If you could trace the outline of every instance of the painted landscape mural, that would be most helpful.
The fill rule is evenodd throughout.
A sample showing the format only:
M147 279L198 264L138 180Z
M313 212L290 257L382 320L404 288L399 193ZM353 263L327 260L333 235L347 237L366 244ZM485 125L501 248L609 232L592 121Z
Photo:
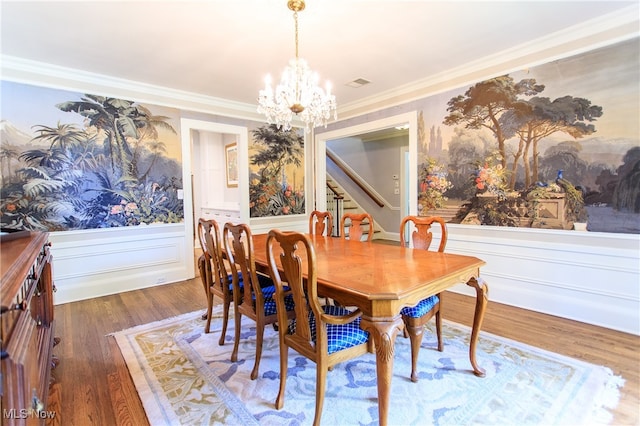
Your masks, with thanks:
M250 217L261 217L305 214L304 171L304 138L296 128L289 131L280 130L276 125L265 125L252 131L253 138L249 148L250 178L249 190L250 212Z
M631 233L640 233L640 137L639 52L638 39L473 84L467 87L429 98L420 112L418 121L420 152L418 184L420 215L439 214L454 223Z
M182 222L184 218L183 200L178 196L183 184L177 110L145 105L122 99L50 89L1 81L2 102L0 164L1 173L0 224L3 229L52 231L62 231Z

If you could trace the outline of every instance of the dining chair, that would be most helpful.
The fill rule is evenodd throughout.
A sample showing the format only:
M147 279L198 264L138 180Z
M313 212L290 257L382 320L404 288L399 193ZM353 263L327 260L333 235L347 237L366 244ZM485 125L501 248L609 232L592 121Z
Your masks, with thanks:
M362 240L362 236L366 233L366 241L371 242L374 234L374 221L372 216L367 213L362 213L358 214L354 213L346 213L341 217L340 226L341 237L359 241ZM349 228L349 234L347 235L345 228ZM363 227L368 225L368 229L365 230Z
M295 319L286 327L279 327L280 367L280 385L275 404L276 409L282 409L284 402L288 363L289 347L316 363L316 399L314 425L320 425L325 392L327 371L336 364L366 354L369 347L369 333L360 328L361 313L358 309L351 311L339 306L324 306L320 304L317 291L316 253L309 237L299 232L270 230L267 240L267 260L271 277L275 285L277 309L280 324L287 322L286 307L286 297L292 295L295 305Z
M209 333L212 316L213 301L215 296L221 299L223 306L223 319L221 335L219 341L219 345L223 345L225 340L230 306L233 300L233 291L232 276L228 271L224 261L218 223L214 220L209 220L200 218L198 222L198 236L203 253L198 260L198 266L203 284L207 300L207 304L205 333ZM242 277L240 274L238 283L241 290L243 286Z
M400 311L405 325L405 330L410 339L411 349L411 362L412 366L411 377L412 382L418 382L417 367L417 360L425 325L435 314L436 320L436 331L438 343L437 350L443 352L443 346L441 328L441 311L442 300L441 293L422 300L414 307L405 307ZM439 225L441 233L438 251L444 252L447 240L447 230L445 221L439 217L407 216L401 221L400 230L400 238L401 244L407 244L409 240L405 239L405 230L408 224L413 224L414 230L411 235L411 242L414 249L421 249L428 250L433 239L431 227L434 223Z
M257 273L256 268L252 234L249 226L243 223L238 224L226 223L224 227L223 238L227 255L232 273L232 281L233 285L235 329L234 346L231 357L231 362L236 362L237 358L240 336L242 315L252 319L256 324L256 353L254 366L250 376L253 381L257 378L262 351L264 330L267 325L277 325L278 318L274 296L275 290L272 280L268 276ZM284 320L279 328L287 326L287 319L295 316L293 299L290 295L284 300L283 315ZM238 284L241 277L244 284L241 289Z
M316 235L324 235L331 236L333 232L333 219L332 214L328 211L321 212L321 211L314 210L310 215L309 220L309 234Z

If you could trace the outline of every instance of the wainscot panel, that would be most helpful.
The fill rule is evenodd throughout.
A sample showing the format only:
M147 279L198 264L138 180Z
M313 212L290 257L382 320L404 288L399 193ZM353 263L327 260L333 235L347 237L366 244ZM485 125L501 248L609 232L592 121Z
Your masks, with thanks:
M54 280L57 290L55 297L55 304L65 303L184 280L194 277L193 259L187 259L186 252L184 224L159 224L146 226L52 233L50 237L52 244L51 251L55 261Z
M450 224L447 252L477 256L488 263L480 272L489 285L489 300L635 334L640 336L640 236L636 235L588 232L572 232L548 230L457 225ZM474 295L470 287L459 285L453 291Z

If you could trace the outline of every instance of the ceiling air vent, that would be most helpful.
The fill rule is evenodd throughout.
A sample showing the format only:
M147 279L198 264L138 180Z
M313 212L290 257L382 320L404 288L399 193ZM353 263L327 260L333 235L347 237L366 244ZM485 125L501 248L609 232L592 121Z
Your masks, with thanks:
M363 78L358 78L346 84L348 86L354 88L358 88L370 83L372 83L368 80Z

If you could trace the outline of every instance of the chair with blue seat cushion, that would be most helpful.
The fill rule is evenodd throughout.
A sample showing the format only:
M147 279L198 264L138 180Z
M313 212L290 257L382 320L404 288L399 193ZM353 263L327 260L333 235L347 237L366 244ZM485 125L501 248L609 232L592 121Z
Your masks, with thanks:
M222 300L223 310L223 319L221 335L219 341L219 345L223 345L225 340L230 306L233 301L233 291L232 276L228 271L224 260L219 227L215 220L207 220L201 217L198 222L198 234L199 240L203 253L198 260L198 266L207 299L207 304L205 333L209 333L212 316L212 309L214 296L218 297ZM242 289L242 276L239 274L238 283Z
M314 235L323 235L332 236L333 232L333 219L332 214L328 211L321 212L321 211L314 210L310 215L309 220L309 234Z
M437 351L443 351L443 345L441 331L441 318L442 294L438 294L422 300L415 306L402 308L401 314L405 325L405 333L410 337L412 362L411 381L418 382L417 369L417 360L426 323L435 315L436 319L436 331L438 343ZM438 251L444 252L447 240L447 231L446 224L441 217L407 216L401 221L400 232L400 238L401 244L408 244L414 248L428 250L434 237L431 227L434 223L439 225L439 231L440 241ZM412 226L411 243L405 237L405 231L408 226Z
M235 335L231 361L236 362L239 345L242 315L252 319L256 324L256 355L253 369L251 373L251 379L254 380L258 377L259 367L262 351L264 330L267 325L278 323L277 307L274 297L276 290L272 281L268 276L257 273L256 269L252 235L249 226L245 224L238 224L226 223L223 232L223 237L226 252L232 274L234 302ZM284 314L284 329L288 322L286 318L293 319L295 314L293 300L290 296L285 299ZM238 285L241 276L244 284L242 288Z
M285 308L287 297L292 296L295 303L295 320L289 322L289 327L279 327L280 359L280 386L275 405L277 409L282 409L284 402L288 363L289 347L316 363L316 401L314 425L320 424L324 397L327 371L336 364L360 356L369 350L369 333L360 328L361 311L357 310L351 311L341 306L322 306L318 297L316 263L316 256L314 248L309 237L299 232L271 230L267 240L267 258L270 274L275 286L279 320L282 325L287 319Z

